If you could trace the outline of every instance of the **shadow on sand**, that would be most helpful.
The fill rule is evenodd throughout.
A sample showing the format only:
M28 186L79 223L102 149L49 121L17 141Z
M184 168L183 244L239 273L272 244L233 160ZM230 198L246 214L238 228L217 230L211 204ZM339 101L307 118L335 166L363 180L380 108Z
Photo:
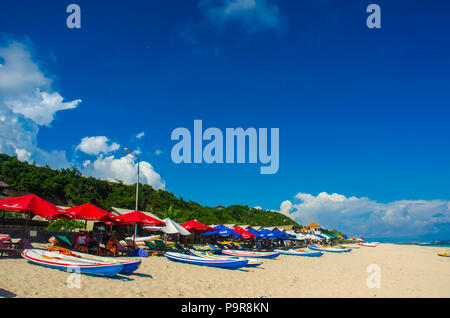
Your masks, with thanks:
M13 298L17 296L17 295L13 293L8 291L1 288L0 289L0 297L3 298Z

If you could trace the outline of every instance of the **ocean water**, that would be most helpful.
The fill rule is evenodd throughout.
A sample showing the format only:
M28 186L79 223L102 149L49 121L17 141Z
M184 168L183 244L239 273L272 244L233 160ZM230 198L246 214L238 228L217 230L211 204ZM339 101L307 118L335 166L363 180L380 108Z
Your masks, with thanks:
M438 240L418 238L365 238L366 243L367 242L372 242L389 243L403 245L412 245L429 246L450 247L450 240Z

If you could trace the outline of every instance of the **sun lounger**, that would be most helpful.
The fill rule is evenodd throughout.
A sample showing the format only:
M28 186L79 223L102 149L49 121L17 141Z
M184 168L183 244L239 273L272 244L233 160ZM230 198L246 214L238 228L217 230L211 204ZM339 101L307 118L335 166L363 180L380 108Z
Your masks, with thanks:
M164 251L162 250L151 241L146 241L144 242L147 247L150 253L151 252L156 253L158 255L163 255Z
M206 244L213 250L215 251L219 251L221 249L219 248L214 245L210 243Z
M163 241L159 240L155 240L154 242L161 250L167 252L165 251L172 252L179 252L184 253L188 251L183 248L181 249L167 247Z
M230 249L228 247L218 242L216 242L216 245L221 249Z
M175 243L175 248L180 249L185 249L181 244L177 243Z

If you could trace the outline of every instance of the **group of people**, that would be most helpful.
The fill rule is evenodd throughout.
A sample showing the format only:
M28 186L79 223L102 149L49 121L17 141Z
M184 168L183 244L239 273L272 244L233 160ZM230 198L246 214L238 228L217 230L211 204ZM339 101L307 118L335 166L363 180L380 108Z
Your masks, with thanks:
M82 229L72 242L71 247L75 250L84 253L93 253L98 255L113 256L117 256L118 252L118 244L121 243L117 240L114 232L110 233L112 234L104 233L102 240L103 241L99 243L92 231L87 231ZM60 242L53 242L55 246ZM100 246L103 242L104 247Z

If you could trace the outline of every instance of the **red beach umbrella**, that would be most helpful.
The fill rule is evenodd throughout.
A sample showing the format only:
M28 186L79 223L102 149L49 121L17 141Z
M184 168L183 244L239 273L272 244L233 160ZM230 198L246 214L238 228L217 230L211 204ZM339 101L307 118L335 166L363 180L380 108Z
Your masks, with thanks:
M135 211L120 215L120 216L116 217L116 224L119 225L135 225L135 233L133 237L133 241L135 245L135 243L137 230L137 225L154 226L166 226L165 222L159 220L149 216L142 212L135 210L137 211Z
M10 212L23 213L27 214L27 217L25 223L23 235L24 236L31 213L48 219L52 219L56 218L60 215L64 215L65 213L64 209L60 208L41 198L33 194L9 198L0 200L0 211L6 211Z
M233 228L234 231L238 233L245 239L252 238L256 238L256 235L253 234L238 226L237 226Z
M164 222L149 216L142 212L138 211L133 211L116 217L116 219L119 224L126 225L133 225L131 224L137 225L158 226L165 226Z
M74 218L77 219L95 221L111 222L116 220L116 218L113 214L93 205L89 203L85 204L66 209L66 213L70 215Z
M49 219L51 219L60 214L64 214L65 213L64 209L60 208L41 198L31 193L30 195L8 198L0 200L0 210L5 211L12 212L25 213L29 214L32 213L39 216Z
M195 220L190 220L180 225L189 231L193 233L203 233L213 231L217 230L216 229L207 225L201 223Z

